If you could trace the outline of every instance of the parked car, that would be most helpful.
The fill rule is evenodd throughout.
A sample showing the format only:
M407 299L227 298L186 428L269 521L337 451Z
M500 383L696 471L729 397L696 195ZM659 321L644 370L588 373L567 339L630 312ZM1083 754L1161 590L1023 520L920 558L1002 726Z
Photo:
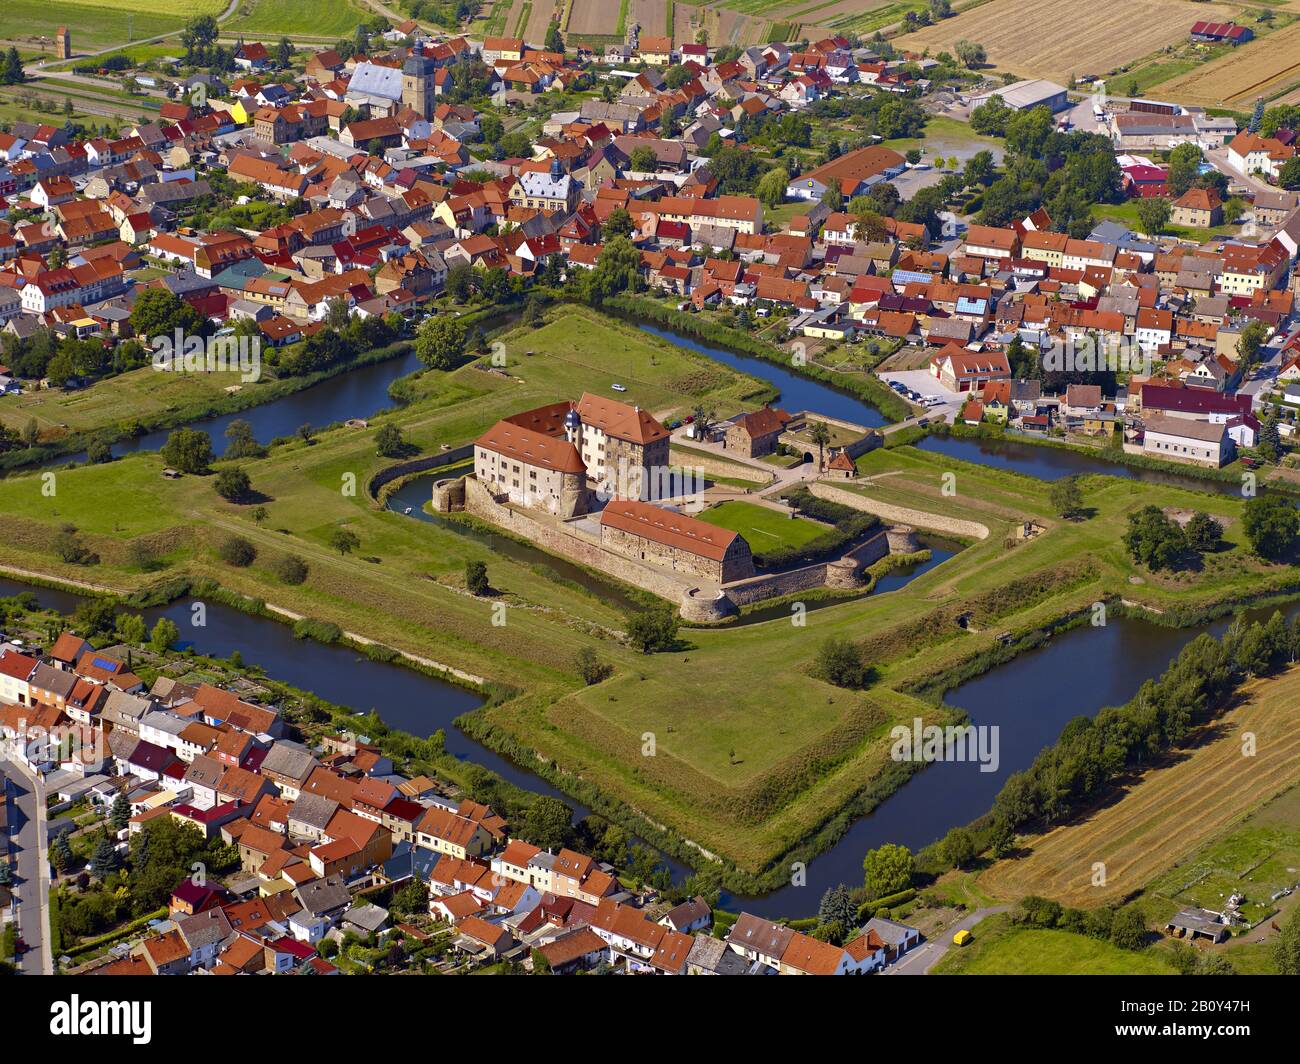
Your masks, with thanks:
M626 392L627 388L623 385L619 383L612 383L611 386L612 390L619 392Z

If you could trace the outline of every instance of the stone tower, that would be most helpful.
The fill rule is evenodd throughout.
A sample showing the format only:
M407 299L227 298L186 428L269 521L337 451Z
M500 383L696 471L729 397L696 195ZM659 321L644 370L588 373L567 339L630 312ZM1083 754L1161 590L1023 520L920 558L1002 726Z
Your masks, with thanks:
M55 45L56 43L55 54L58 59L70 59L72 56L70 32L67 27L59 27L56 32Z
M432 117L435 104L435 89L434 82L437 68L433 60L424 54L422 42L417 41L402 68L402 103L405 108L409 108L426 120Z
M576 409L571 409L565 417L564 424L566 440L573 445L580 455L582 451L582 423L580 415Z

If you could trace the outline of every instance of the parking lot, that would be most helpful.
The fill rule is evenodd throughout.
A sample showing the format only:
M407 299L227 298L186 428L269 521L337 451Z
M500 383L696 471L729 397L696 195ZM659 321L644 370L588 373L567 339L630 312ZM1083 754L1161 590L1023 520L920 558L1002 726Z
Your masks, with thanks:
M877 375L887 384L898 383L923 396L937 396L943 401L924 410L925 416L934 419L954 420L968 396L949 390L925 368L912 370L880 371Z

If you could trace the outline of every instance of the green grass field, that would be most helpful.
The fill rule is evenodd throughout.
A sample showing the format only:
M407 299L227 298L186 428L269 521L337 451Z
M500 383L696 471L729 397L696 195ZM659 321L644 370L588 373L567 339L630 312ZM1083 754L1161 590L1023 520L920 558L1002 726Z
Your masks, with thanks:
M218 14L226 7L222 0L181 0L161 7L145 0L11 0L5 5L1 37L21 42L34 37L47 37L52 39L59 26L67 26L71 29L74 58L79 53L121 45L181 29L186 19L197 14Z
M1176 971L1153 950L1130 951L1084 935L1053 929L1030 929L1011 926L1004 914L981 921L973 930L973 941L965 947L952 947L931 974L960 975L1173 975Z
M1094 204L1093 213L1095 219L1112 219L1120 222L1138 232L1143 231L1137 209L1138 200L1132 199L1120 204ZM1235 235L1240 230L1240 226L1227 224L1208 229L1186 227L1170 223L1166 227L1163 234L1202 243L1215 237Z
M727 501L696 515L702 521L737 532L747 540L755 551L768 551L781 546L801 547L826 532L826 527L803 518L793 518L764 506L738 501Z
M351 38L359 24L374 15L352 0L334 0L326 5L309 0L242 0L237 12L223 27L223 31L265 36L269 44L280 35L297 36L330 39Z

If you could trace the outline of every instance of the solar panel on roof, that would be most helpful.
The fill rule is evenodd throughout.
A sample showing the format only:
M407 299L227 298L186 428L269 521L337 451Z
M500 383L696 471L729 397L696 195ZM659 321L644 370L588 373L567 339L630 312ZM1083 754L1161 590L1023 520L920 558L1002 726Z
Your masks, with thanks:
M92 659L92 664L96 667L108 671L112 671L119 666L115 660L96 657Z

